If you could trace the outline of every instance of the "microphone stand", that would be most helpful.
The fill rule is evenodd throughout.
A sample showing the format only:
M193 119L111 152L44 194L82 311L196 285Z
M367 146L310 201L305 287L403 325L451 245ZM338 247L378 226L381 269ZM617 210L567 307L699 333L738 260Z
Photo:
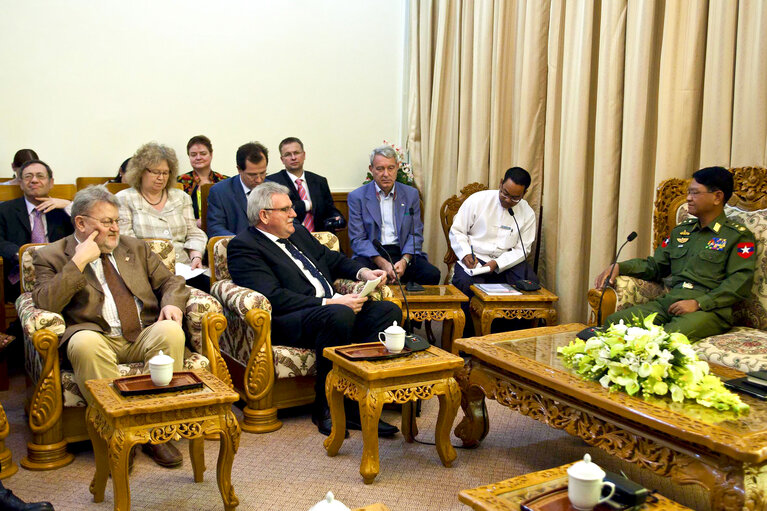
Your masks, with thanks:
M429 346L428 342L420 336L414 334L411 325L409 304L404 289L397 273L394 271L396 281L400 289L406 309L406 318L405 323L406 337L405 342L407 347L413 351L417 351L425 349ZM373 240L373 245L379 252L383 252L388 261L394 266L391 256L381 243L379 240Z
M411 217L411 235L413 239L414 245L414 250L412 263L415 264L415 259L417 255L418 250L416 245L416 241L414 233L414 224L415 220L414 215L414 207L409 207L409 213ZM424 287L415 281L411 280L412 281L407 282L405 288L409 292L419 292L424 291Z
M534 291L541 288L540 284L534 282L528 278L529 279L521 279L515 282L515 288L525 291ZM529 277L529 266L527 262L527 255L523 240L521 238L521 231L512 208L508 208L509 213L513 219L517 228L519 241L522 247L523 251L525 267L525 275Z

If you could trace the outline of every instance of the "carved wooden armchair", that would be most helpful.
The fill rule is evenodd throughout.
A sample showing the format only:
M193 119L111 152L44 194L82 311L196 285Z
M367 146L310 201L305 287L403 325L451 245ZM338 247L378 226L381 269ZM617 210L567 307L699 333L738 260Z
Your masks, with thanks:
M764 247L767 241L767 169L755 167L730 168L734 176L734 194L725 207L725 215L750 229L756 238L756 265L751 297L733 307L734 325L730 332L702 339L694 343L693 347L701 359L738 369L745 372L754 370L767 369L767 288L767 254ZM686 192L690 180L671 179L661 182L657 190L653 220L653 249L658 247L676 225L687 217ZM602 320L617 310L622 310L636 304L647 303L668 291L663 284L622 276L616 279L615 290L607 288L602 303ZM595 324L597 309L602 290L590 289L588 299L591 310L590 323Z
M447 251L444 257L444 262L447 266L448 270L444 280L444 284L450 284L452 280L454 272L454 266L458 259L451 246L449 237L449 233L454 218L464 201L474 193L489 189L486 185L474 182L461 188L460 195L455 195L445 200L440 209L440 220L447 247Z
M271 333L271 305L267 298L255 291L233 284L227 265L227 247L232 236L212 237L207 244L211 271L211 293L223 304L227 325L220 342L222 355L231 372L235 386L245 401L242 430L253 433L268 433L278 429L283 425L277 418L277 410L312 403L315 398L314 386L316 371L316 358L314 349L306 349L272 344ZM343 294L360 292L365 283L339 279L332 283L336 291ZM322 243L333 250L339 251L339 239L330 232L315 232L314 236ZM372 299L387 299L392 297L391 289L385 287L371 294Z
M35 308L31 294L35 281L35 272L31 254L41 245L27 244L20 248L20 266L22 293L15 303L24 333L25 351L25 369L32 386L28 386L28 420L33 439L27 444L27 456L22 459L21 466L33 470L46 470L59 468L73 461L73 455L66 451L67 444L88 439L84 418L86 403L74 379L74 375L68 364L62 366L58 347L59 336L63 334L66 326L63 317L59 314ZM187 337L184 366L186 370L207 369L231 387L231 379L218 347L218 339L226 325L221 306L212 296L190 287L191 295L186 305L184 327ZM168 240L144 240L169 268L175 268L175 256L173 246ZM117 365L122 376L141 374L143 362Z

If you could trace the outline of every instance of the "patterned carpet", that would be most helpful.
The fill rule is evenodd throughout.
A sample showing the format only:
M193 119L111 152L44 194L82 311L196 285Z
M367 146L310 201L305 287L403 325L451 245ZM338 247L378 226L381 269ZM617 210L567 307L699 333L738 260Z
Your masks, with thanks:
M634 480L694 509L708 510L706 494L692 486L679 486L610 457L575 438L508 410L493 402L488 404L491 420L490 433L478 449L460 449L452 468L443 468L433 445L406 444L400 434L391 439L380 439L380 473L372 485L364 485L358 471L362 449L361 431L353 431L335 458L326 457L322 444L323 439L309 419L308 410L299 410L283 417L284 427L276 432L264 435L242 434L240 447L234 461L232 480L242 510L308 510L330 490L351 509L382 501L392 511L451 510L469 509L458 501L459 490L487 484L525 473L549 468L580 459L588 451L603 468L617 472L623 471ZM193 482L186 441L177 444L184 453L184 465L178 469L162 469L140 452L130 480L132 508L140 510L201 510L224 509L214 480L218 442L206 442L206 465L205 482L197 484ZM111 510L113 506L111 480L108 484L104 503L95 504L88 490L94 468L94 459L89 443L80 444L74 463L57 471L33 472L22 469L2 483L25 500L50 500L57 510ZM10 391L0 393L0 397L9 419L11 432L6 442L17 464L24 454L29 435L23 408L24 376L18 374L12 378ZM432 442L438 407L437 399L423 402L422 416L418 419L419 440ZM383 417L396 425L400 414L385 409ZM455 424L463 415L460 409ZM453 436L454 446L461 442Z

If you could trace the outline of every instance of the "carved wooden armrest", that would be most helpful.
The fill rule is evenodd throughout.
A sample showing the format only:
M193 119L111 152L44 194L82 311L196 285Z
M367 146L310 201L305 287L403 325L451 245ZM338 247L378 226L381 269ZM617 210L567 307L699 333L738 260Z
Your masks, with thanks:
M60 364L58 349L59 336L51 330L43 328L34 332L31 342L42 360L42 369L36 383L35 390L30 399L29 412L29 422L30 430L35 434L43 434L52 428L60 419L63 409L63 398L61 385Z
M234 390L230 374L220 351L219 339L227 324L225 317L221 312L207 312L202 317L202 333L201 337L202 347L201 353L209 360L209 370L221 380Z

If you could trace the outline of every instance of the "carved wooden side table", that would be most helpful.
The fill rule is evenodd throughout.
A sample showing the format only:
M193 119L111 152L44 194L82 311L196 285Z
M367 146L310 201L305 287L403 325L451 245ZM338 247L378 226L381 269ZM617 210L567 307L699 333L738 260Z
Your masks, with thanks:
M12 460L12 455L10 450L5 445L5 440L8 436L10 427L8 422L7 417L1 404L0 405L0 479L6 478L14 474L18 471L18 467Z
M495 483L459 492L459 500L476 511L519 511L521 503L549 491L567 486L568 478L566 471L571 464L523 475ZM649 511L653 510L672 511L685 511L690 509L658 494L654 494L645 504L632 509L636 511Z
M448 352L452 352L452 345L454 340L462 335L466 319L460 304L470 299L453 285L424 285L424 292L406 292L410 310L410 319L414 321L424 321L428 320L443 321L442 348ZM398 302L403 310L403 314L407 314L402 294L397 286L390 286L394 300Z
M534 291L522 291L520 295L489 295L475 285L471 285L471 290L476 294L471 298L470 307L476 335L489 335L492 320L499 318L516 319L546 320L548 326L554 326L557 321L557 313L553 303L558 302L558 296L544 288Z
M130 509L130 491L128 481L128 464L129 452L134 445L142 443L158 444L181 437L189 439L189 450L195 482L202 482L204 470L204 436L219 434L220 446L217 468L217 480L226 511L235 509L239 503L231 483L232 462L239 445L240 427L230 406L240 398L226 384L207 371L196 372L204 384L203 388L165 394L123 397L114 387L111 379L92 380L85 382L94 397L94 404L87 409L86 420L89 435L93 444L96 463L96 472L90 487L95 502L102 502L108 475L112 475L114 499L114 509L124 511Z
M377 428L383 405L387 403L402 403L402 432L407 442L412 442L418 433L413 405L416 399L429 399L438 395L439 411L436 427L436 449L443 465L449 468L457 456L448 436L456 415L461 395L453 371L463 366L463 359L431 345L425 350L397 358L372 361L368 360L356 361L350 360L335 352L341 347L329 347L324 349L323 355L334 363L326 381L326 393L332 418L332 431L324 443L328 456L336 456L343 442L345 433L345 412L343 402L344 396L359 402L363 439L363 452L359 471L366 485L372 483L379 472L378 437Z

